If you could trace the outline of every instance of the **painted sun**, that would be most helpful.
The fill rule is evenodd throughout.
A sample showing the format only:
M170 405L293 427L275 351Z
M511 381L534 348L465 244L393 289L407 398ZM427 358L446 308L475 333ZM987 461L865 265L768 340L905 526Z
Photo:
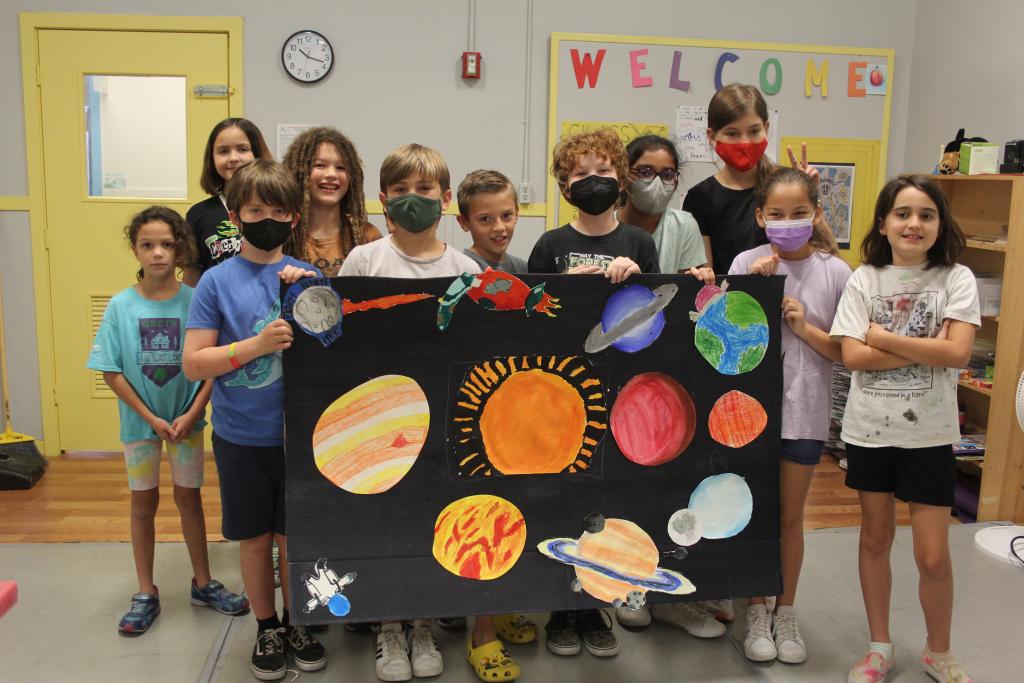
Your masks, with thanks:
M602 383L590 362L580 356L511 356L492 359L470 367L458 391L452 419L452 431L459 475L465 477L581 472L587 469L601 439L607 430L607 410Z

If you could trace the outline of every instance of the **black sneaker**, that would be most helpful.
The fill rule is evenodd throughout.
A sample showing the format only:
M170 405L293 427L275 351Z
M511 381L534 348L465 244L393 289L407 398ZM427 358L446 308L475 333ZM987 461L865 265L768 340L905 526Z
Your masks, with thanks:
M617 639L612 629L611 620L603 610L592 609L588 610L581 610L577 615L578 631L584 646L593 655L599 657L610 657L617 654L619 647Z
M268 628L259 632L250 663L250 668L254 676L259 680L271 681L285 678L287 666L283 636L285 628Z
M577 630L577 613L573 611L555 611L550 614L548 622L545 627L547 647L555 655L569 656L578 654L581 650L581 643L579 634Z
M299 625L291 625L285 628L285 638L287 647L293 658L297 667L303 671L309 672L321 670L326 666L327 659L325 649L309 631L307 627Z
M461 631L467 629L467 619L463 616L458 616L454 617L442 617L434 619L436 622L442 629L450 631Z

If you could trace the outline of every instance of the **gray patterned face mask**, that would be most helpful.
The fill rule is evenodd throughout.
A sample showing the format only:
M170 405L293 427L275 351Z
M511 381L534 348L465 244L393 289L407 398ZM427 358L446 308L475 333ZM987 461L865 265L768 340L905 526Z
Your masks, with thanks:
M628 192L634 206L642 212L648 214L662 214L675 194L676 184L668 185L660 177L656 176L646 183L640 180L634 180Z

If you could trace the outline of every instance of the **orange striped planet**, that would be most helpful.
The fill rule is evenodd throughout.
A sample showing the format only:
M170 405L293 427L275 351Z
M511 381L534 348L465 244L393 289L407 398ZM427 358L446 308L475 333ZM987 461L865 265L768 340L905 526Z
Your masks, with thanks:
M355 494L376 494L389 490L405 476L414 464L426 439L430 415L426 396L414 379L399 375L385 375L370 380L352 389L334 401L324 412L314 428L312 442L315 461L318 470L338 487Z
M496 579L506 573L518 560L525 546L526 536L525 520L519 509L508 500L492 495L474 495L451 502L439 515L434 528L433 555L440 565L453 574L465 578L484 580Z
M602 530L595 532L584 532L580 539L562 538L547 539L538 544L538 550L551 559L574 566L581 588L593 597L615 605L626 604L636 606L644 604L644 594L651 590L672 594L686 594L695 592L696 588L686 577L674 571L659 568L659 551L650 537L642 528L628 520L612 518L605 520Z
M766 427L768 418L763 406L754 398L738 390L732 390L720 397L716 402L709 414L708 423L709 432L713 439L723 445L734 448L739 448L748 444L758 437Z

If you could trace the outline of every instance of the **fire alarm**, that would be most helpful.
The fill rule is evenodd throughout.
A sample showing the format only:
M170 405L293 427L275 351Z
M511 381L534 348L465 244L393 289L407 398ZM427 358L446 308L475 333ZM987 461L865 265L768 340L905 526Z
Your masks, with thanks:
M479 79L481 76L481 54L478 52L471 52L467 51L462 54L462 79Z

